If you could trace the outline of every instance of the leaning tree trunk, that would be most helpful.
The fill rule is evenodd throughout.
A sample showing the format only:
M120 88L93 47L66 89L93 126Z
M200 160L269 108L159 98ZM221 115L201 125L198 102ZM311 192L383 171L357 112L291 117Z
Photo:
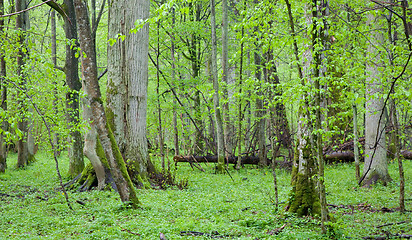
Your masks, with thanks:
M138 30L134 30L134 24L137 19L141 19L146 20L149 16L149 12L150 2L146 0L135 1L132 5L130 1L125 0L109 1L109 37L114 39L119 32L127 37L122 41L118 41L108 48L108 88L107 107L110 124L113 128L116 139L119 143L120 149L122 154L127 161L127 167L132 180L141 187L147 184L149 172L155 172L149 159L146 133L147 101L148 65L148 36L149 26L146 24Z
M370 37L372 44L368 45L367 56L368 62L366 68L366 72L367 76L366 81L366 103L365 126L365 161L363 173L361 180L361 184L364 186L368 186L379 181L385 185L391 180L388 169L385 133L384 101L381 95L382 90L381 77L378 69L381 65L380 56L381 52L377 50L375 46L379 46L383 41L383 35L376 26L380 26L381 17L379 15L369 14L368 19L368 24L373 29L370 33Z
M130 202L135 209L139 204L135 189L127 171L123 158L120 152L112 131L107 121L100 90L98 82L96 56L94 43L92 37L86 2L79 0L75 0L74 2L76 13L76 21L78 25L80 47L81 47L83 53L81 55L83 80L85 84L85 91L88 95L89 101L89 105L92 110L92 127L96 128L106 157L110 166L110 170L120 196L122 202Z

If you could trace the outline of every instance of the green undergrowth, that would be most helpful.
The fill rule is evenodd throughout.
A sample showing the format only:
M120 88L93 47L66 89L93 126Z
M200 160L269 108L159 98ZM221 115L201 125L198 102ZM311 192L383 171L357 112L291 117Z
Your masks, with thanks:
M15 169L16 155L10 155L8 162L9 169L0 176L0 239L159 239L159 234L163 233L167 239L209 239L214 238L239 239L340 239L385 236L385 232L392 234L412 234L411 211L403 215L396 211L391 211L398 206L399 187L398 182L397 163L390 164L390 173L394 181L385 187L378 185L371 188L358 188L355 179L354 164L327 165L325 178L328 203L336 206L329 209L333 220L329 225L329 233L325 236L321 236L319 220L311 218L298 218L284 211L290 191L290 173L283 170L277 170L280 207L277 209L274 204L273 178L270 169L257 169L252 166L247 166L239 171L229 168L230 175L216 175L213 164L201 166L207 171L192 170L188 164L180 163L177 169L177 176L188 180L188 187L182 191L175 187L164 190L138 190L138 197L142 204L140 209L131 209L121 203L118 194L112 191L68 192L74 211L68 209L63 194L58 191L58 180L53 159L45 152L41 152L36 155L37 161L24 169ZM412 211L412 161L404 161L406 184L406 208ZM68 162L65 152L60 158L60 169L62 173L67 173ZM385 224L403 222L407 222L380 227ZM188 236L196 232L199 236Z

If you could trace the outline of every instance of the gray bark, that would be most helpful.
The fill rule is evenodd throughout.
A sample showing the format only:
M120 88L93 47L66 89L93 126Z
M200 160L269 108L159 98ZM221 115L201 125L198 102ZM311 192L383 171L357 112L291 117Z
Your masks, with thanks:
M367 57L368 61L366 67L366 103L365 126L365 161L362 179L362 185L369 185L381 181L384 185L391 180L388 170L385 131L385 114L383 113L384 101L380 93L383 92L381 80L380 82L381 76L378 67L383 65L380 59L380 52L375 48L383 42L383 35L378 29L381 16L377 15L369 14L367 25L369 25L372 30L370 32L370 37L372 44L368 44Z
M69 167L68 176L74 177L81 173L84 167L83 148L83 141L78 125L80 124L79 101L79 91L83 88L78 76L79 66L79 60L75 55L77 50L67 43L66 45L65 68L64 66L66 84L71 89L66 95L66 106L67 112L66 116L68 123L68 127L71 129L70 134L71 147L69 153ZM64 26L65 36L68 40L73 41L77 46L77 26L74 5L73 0L64 0L65 11L63 14L59 12L64 20Z
M219 101L219 85L217 75L217 40L216 33L215 10L215 0L210 0L211 12L211 27L212 49L212 53L211 70L213 82L214 93L213 98L215 119L216 125L217 144L218 160L218 172L224 173L225 169L225 141L224 137L222 116L221 115Z
M135 209L139 204L135 189L126 169L125 163L121 155L114 137L107 120L101 97L100 88L98 82L96 56L95 46L92 37L91 29L87 10L87 6L85 2L81 0L75 0L74 2L76 13L76 21L78 25L79 37L80 46L84 54L80 54L82 63L82 68L83 80L85 84L85 91L90 99L88 103L92 111L92 127L96 127L100 141L102 145L104 152L110 166L110 171L112 175L122 202L130 202Z
M29 161L29 156L27 140L28 134L28 120L25 115L25 113L27 110L27 104L24 99L25 99L24 94L20 92L19 94L23 100L18 100L18 106L20 117L19 121L17 125L22 134L18 141L17 146L18 152L17 167L19 168L23 167L27 165ZM24 37L27 26L28 12L25 12L16 16L16 28L21 31L18 39L19 47L17 59L17 74L19 77L19 84L23 89L27 81L23 70L24 66L24 59L26 55L23 49L25 46L25 37ZM15 0L15 11L18 12L24 10L26 7L26 0Z
M148 33L149 27L147 23L135 33L129 33L134 27L135 20L141 19L146 20L149 16L150 1L145 0L134 1L132 5L130 1L109 1L109 38L115 38L118 33L126 35L124 42L119 40L112 46L108 46L108 85L107 104L108 112L111 112L110 120L114 127L114 133L118 142L122 154L127 161L128 169L131 174L132 179L137 182L138 176L146 178L148 174L149 156L146 135L147 101L148 67Z
M89 119L91 119L92 111L87 104L83 104L83 119L86 119L89 123L90 128L85 135L83 152L85 156L89 159L95 171L98 182L98 189L100 190L105 187L106 177L105 170L102 162L100 158L97 153L97 142L98 136L96 127L91 124ZM89 102L86 96L85 102Z

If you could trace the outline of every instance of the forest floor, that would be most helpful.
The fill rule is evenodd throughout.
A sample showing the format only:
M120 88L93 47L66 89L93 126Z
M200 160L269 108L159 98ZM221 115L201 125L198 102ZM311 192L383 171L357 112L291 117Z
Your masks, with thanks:
M112 191L97 191L83 192L69 191L69 195L74 211L69 210L62 193L58 191L58 181L53 159L48 152L39 152L36 157L38 161L23 169L15 169L16 155L9 155L8 163L9 167L5 174L0 174L0 239L159 239L159 234L163 233L168 240L175 239L291 239L360 239L370 237L387 236L397 238L401 235L412 235L412 161L408 160L404 161L406 184L405 192L407 213L402 215L396 209L398 205L399 189L397 163L390 163L390 174L394 181L387 186L376 185L372 188L359 188L355 182L354 164L342 164L328 165L325 170L326 193L332 219L327 236L321 236L319 220L312 218L298 218L284 210L290 191L290 173L284 170L277 170L280 206L276 209L272 174L270 169L258 169L253 166L247 166L239 171L229 168L230 175L214 175L214 165L201 165L206 171L192 170L187 163L179 163L176 174L179 179L188 179L188 188L183 190L172 187L166 190L138 190L138 195L143 207L139 209L130 209L121 204L118 194ZM68 167L68 160L66 152L60 159L60 169L64 176Z

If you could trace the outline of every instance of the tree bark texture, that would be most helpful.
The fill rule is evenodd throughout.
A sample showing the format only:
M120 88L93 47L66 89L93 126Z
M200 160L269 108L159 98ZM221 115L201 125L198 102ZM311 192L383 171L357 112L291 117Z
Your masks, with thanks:
M128 170L133 182L143 184L144 179L148 177L148 168L150 164L146 134L147 102L148 66L148 35L149 27L147 23L135 33L130 33L130 30L134 28L134 23L138 20L146 20L149 16L149 12L150 2L146 0L130 1L109 1L109 38L116 38L116 35L120 33L126 36L124 41L118 40L114 45L108 47L108 76L107 105L109 123L113 128L116 139L119 143L120 150L126 161Z
M211 73L213 81L214 95L213 94L214 111L216 126L217 142L218 162L217 169L219 173L225 173L225 140L224 136L222 116L221 115L219 101L219 84L217 74L217 40L216 33L215 10L215 0L210 0L211 12L211 28L212 48Z
M17 161L17 167L21 168L27 165L30 161L32 156L29 154L27 141L28 135L28 120L24 113L28 111L27 103L25 101L25 95L20 91L19 95L18 106L20 117L17 127L22 134L17 143L18 154ZM17 74L19 77L19 85L21 89L25 89L27 80L25 77L24 68L26 53L23 49L25 46L25 33L28 23L28 12L25 12L16 16L16 28L20 30L18 40L19 48L17 58ZM15 11L18 12L24 10L26 7L26 0L15 0Z
M120 152L112 131L108 123L102 101L100 89L98 82L96 58L95 46L92 37L86 2L79 0L75 0L74 4L76 12L76 21L78 26L79 40L82 51L81 57L82 65L82 74L85 87L85 91L88 95L89 103L88 103L92 110L92 127L96 127L104 152L110 166L110 170L114 180L122 202L130 202L135 209L139 203L135 189L127 171L123 158Z
M313 153L309 134L309 119L307 94L305 93L302 100L304 106L299 107L299 118L297 130L297 135L292 173L292 187L291 196L289 200L289 211L295 213L299 216L312 215L321 215L321 206L318 191L315 190L316 182L314 175L318 173L315 165L316 163ZM287 9L289 18L289 22L293 39L295 57L298 63L298 72L302 82L302 85L306 84L304 79L310 77L310 67L313 60L311 51L307 50L303 55L302 59L306 59L301 68L299 53L295 38L294 22L291 10L291 6L288 0L286 0ZM309 25L313 22L306 11L307 24Z
M379 12L378 15L373 14L369 14L367 24L373 29L370 33L370 38L373 44L368 45L367 54L367 58L369 60L366 66L366 103L365 126L365 161L361 185L368 186L379 181L385 184L391 181L388 170L385 133L385 115L383 112L384 100L380 94L383 90L382 88L381 77L378 68L383 64L380 60L381 53L377 50L375 46L379 46L383 41L383 35L379 29L381 17Z
M229 43L228 36L228 27L229 23L228 16L228 5L227 0L223 0L222 3L222 62L222 71L223 69L222 78L222 82L226 85L223 89L223 96L226 100L222 107L224 123L224 132L225 150L229 155L233 153L233 139L234 137L233 126L229 111L230 111L229 90L228 90L230 82L228 58L228 47Z
M81 173L84 167L83 148L83 141L80 130L78 126L80 124L79 101L79 91L83 88L78 76L79 64L79 60L75 55L77 50L67 43L66 45L65 68L64 66L66 84L70 89L70 91L66 93L66 106L67 112L66 116L70 130L71 146L69 153L69 160L70 158L68 176L74 177ZM65 37L76 47L78 43L77 27L76 18L73 0L64 0L65 11L62 17L64 20L64 25Z
M0 52L0 81L1 99L0 106L4 112L5 111L7 110L7 89L4 80L6 76L6 63L3 55ZM7 152L6 143L4 139L5 136L2 133L0 136L0 173L4 173L7 167ZM4 34L3 33L4 25L4 18L0 18L0 35ZM4 15L4 0L0 0L0 15ZM3 120L1 124L2 131L7 131L7 121Z

